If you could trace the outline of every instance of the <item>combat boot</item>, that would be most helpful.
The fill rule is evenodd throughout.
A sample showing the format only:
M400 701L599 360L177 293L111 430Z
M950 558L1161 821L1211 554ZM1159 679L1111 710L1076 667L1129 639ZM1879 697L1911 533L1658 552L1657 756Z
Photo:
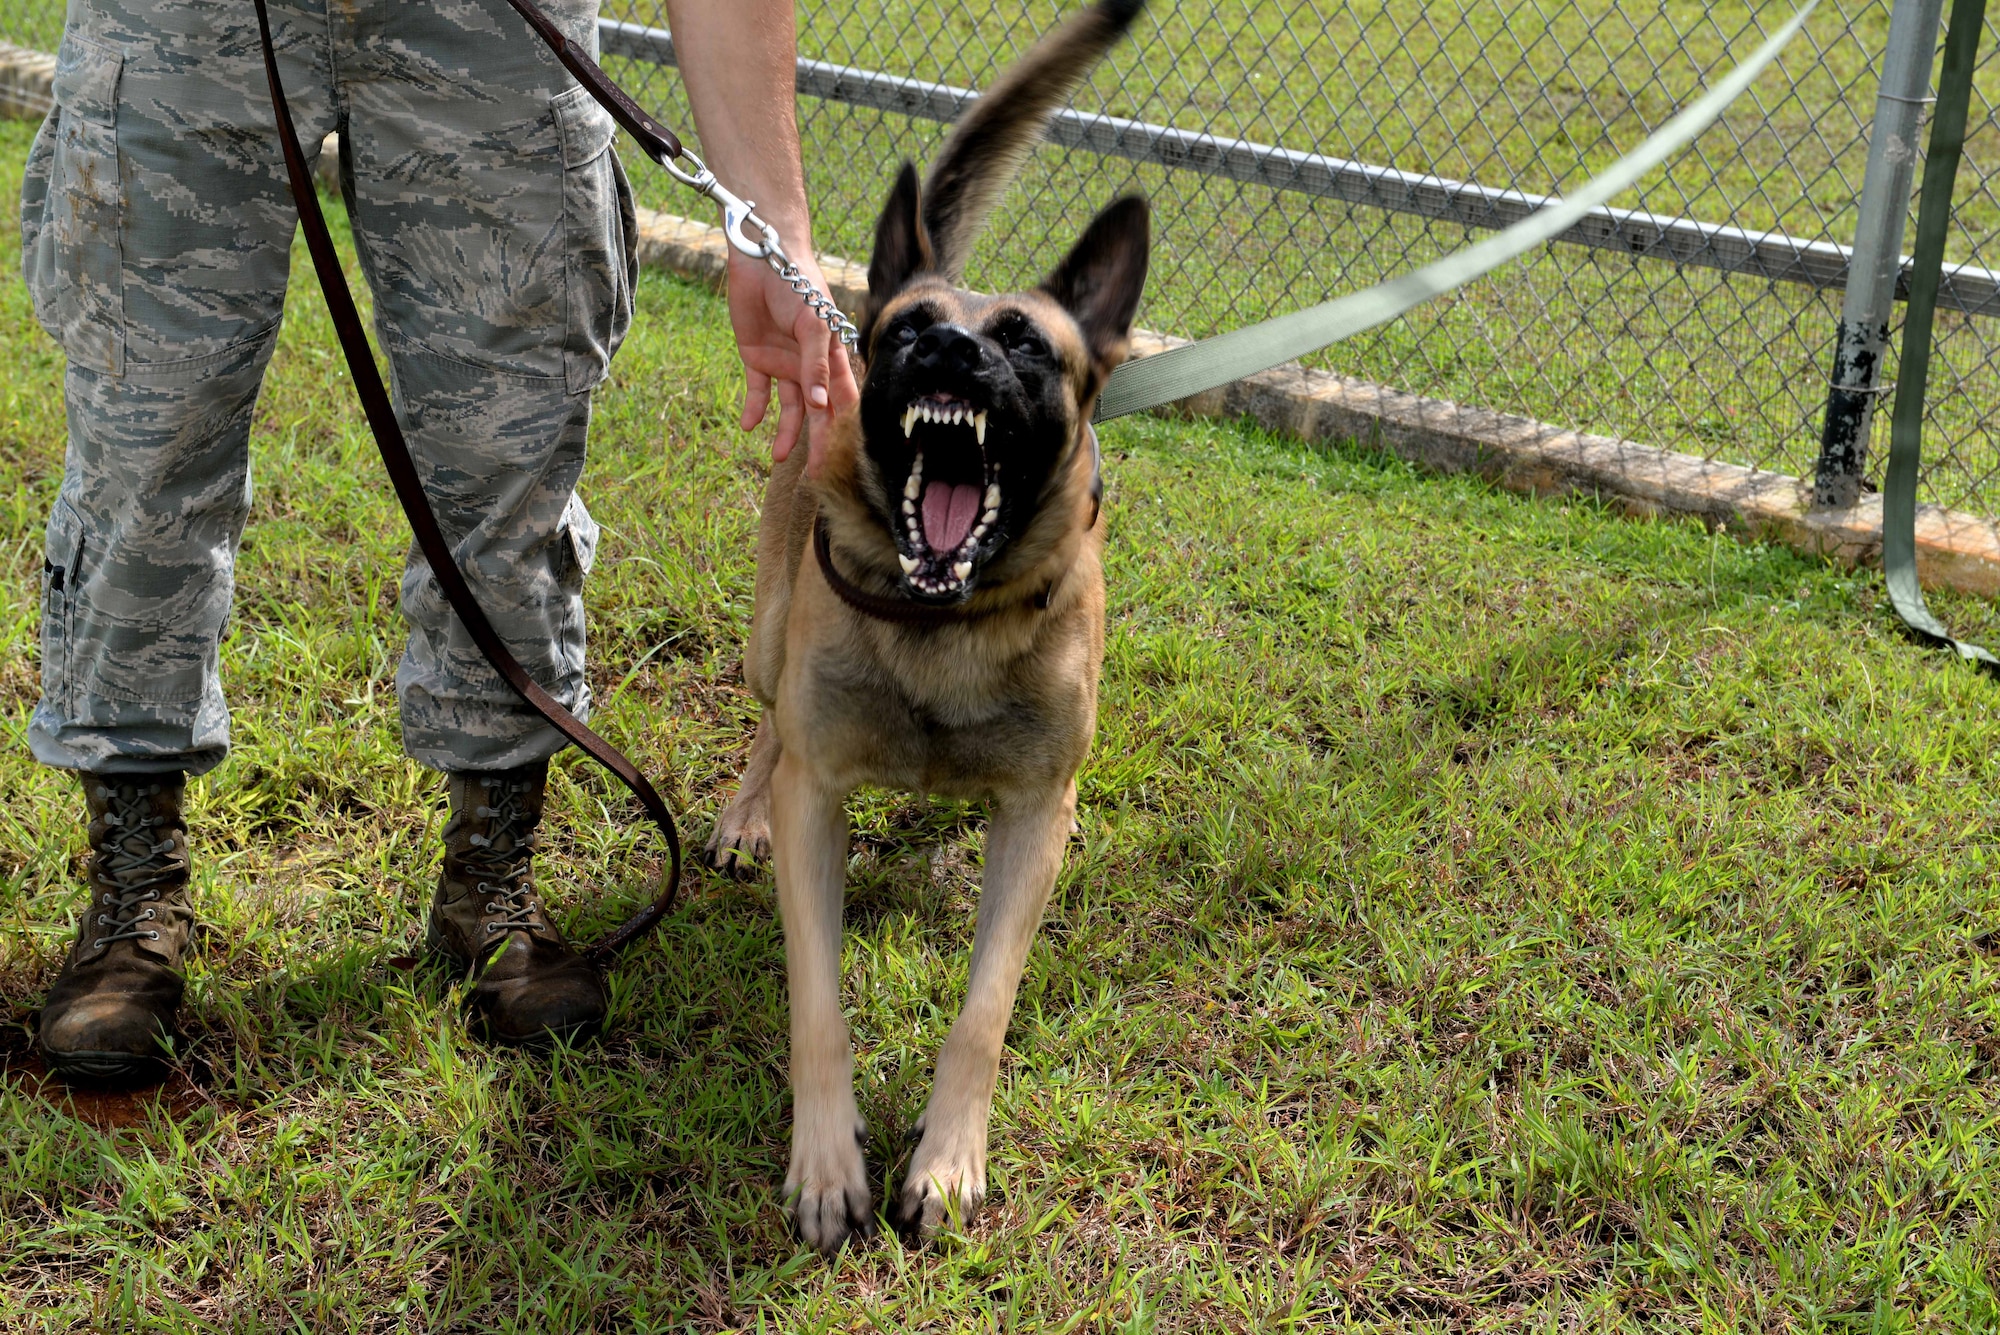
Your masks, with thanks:
M451 814L444 831L445 855L426 934L427 944L467 972L474 982L469 1000L473 1030L494 1041L516 1044L589 1034L600 1025L608 1006L603 978L591 960L569 948L535 894L533 863L546 791L546 761L514 770L448 775Z
M93 856L88 876L91 897L66 965L50 987L38 1024L38 1040L47 1065L63 1079L113 1083L159 1080L170 1057L185 979L177 969L190 939L194 917L189 892L189 860L183 811L184 776L178 772L152 775L83 775Z

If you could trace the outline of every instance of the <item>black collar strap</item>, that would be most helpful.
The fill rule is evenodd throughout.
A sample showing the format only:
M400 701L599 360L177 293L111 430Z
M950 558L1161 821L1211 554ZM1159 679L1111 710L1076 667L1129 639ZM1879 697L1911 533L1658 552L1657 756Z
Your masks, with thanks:
M822 515L815 522L813 541L818 567L832 591L852 609L874 619L900 625L928 628L973 622L1002 611L1005 605L973 609L965 607L924 604L905 598L889 597L868 592L855 585L839 572L832 559L829 533ZM1038 611L1048 608L1053 585L1033 597L1030 604Z

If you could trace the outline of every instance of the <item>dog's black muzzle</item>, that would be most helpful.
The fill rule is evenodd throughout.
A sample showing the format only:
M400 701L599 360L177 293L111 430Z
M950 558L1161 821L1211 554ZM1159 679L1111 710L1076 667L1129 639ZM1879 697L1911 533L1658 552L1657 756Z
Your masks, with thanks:
M962 383L969 378L976 378L990 355L986 344L962 326L947 322L931 325L920 334L911 349L911 368L920 378L936 380L941 388L954 388L953 381Z

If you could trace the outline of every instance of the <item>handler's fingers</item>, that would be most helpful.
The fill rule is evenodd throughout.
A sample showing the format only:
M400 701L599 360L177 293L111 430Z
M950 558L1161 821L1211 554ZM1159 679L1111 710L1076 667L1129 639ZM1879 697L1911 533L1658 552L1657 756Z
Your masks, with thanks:
M751 430L762 422L767 411L771 387L771 376L746 365L744 399L740 422L741 430Z
M829 350L832 345L831 330L809 309L805 309L794 323L793 331L799 347L798 381L802 394L809 450L807 470L810 475L818 475L829 417Z
M858 403L860 392L856 379L852 357L845 346L836 344L830 351L830 407L836 414Z
M774 459L781 462L789 456L799 436L805 417L802 394L795 382L780 379L776 382L779 405L779 419L773 450Z

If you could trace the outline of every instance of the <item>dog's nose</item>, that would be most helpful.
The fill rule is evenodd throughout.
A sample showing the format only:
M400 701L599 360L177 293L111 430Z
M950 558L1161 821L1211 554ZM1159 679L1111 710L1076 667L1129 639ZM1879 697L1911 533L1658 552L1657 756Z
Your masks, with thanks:
M913 353L916 365L923 369L966 374L978 368L982 358L983 351L978 339L963 327L949 323L938 323L925 329L914 344Z

